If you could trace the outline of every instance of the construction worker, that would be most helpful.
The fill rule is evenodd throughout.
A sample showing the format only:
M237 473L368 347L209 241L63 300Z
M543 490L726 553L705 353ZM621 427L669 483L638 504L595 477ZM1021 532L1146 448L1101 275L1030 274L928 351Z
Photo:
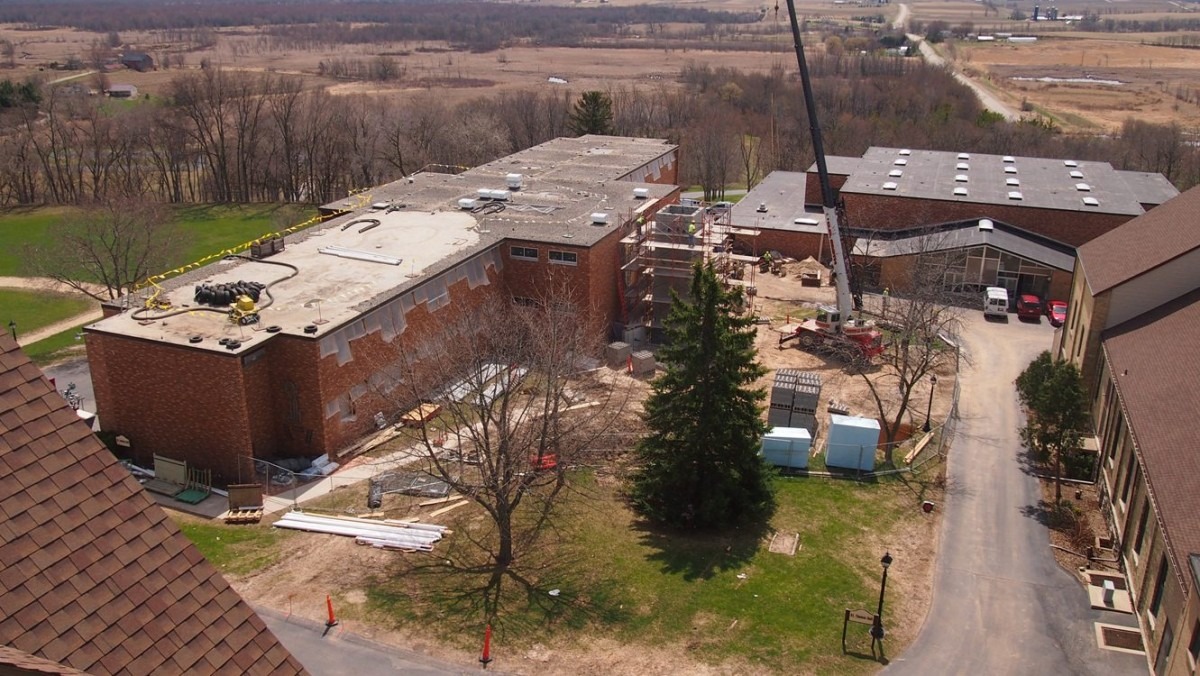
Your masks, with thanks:
M643 232L643 228L645 224L645 220L643 216L639 215L636 221L637 232L638 236L641 236Z
M772 261L772 256L770 251L766 251L763 255L761 259L760 266L760 272L767 272L770 270Z
M695 221L690 221L687 229L689 246L694 246L695 235L697 228Z

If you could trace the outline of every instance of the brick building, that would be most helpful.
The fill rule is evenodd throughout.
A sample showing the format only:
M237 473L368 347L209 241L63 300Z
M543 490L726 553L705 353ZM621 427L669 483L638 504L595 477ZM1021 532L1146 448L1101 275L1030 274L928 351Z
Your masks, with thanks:
M555 140L456 175L420 174L374 189L364 198L322 206L330 221L288 238L283 250L260 259L224 260L173 280L153 301L169 308L125 310L84 329L97 408L106 429L129 437L134 457L145 461L155 452L213 470L217 481L236 482L242 458L307 457L338 452L375 427L375 413L396 414L385 393L399 351L436 350L445 313L468 313L490 294L536 299L551 283L569 287L586 315L578 319L606 332L621 312L617 276L620 240L639 218L646 218L678 198L676 147L656 140L588 136ZM259 323L241 326L226 317L228 305L198 306L195 286L236 285L240 280L268 285L258 304ZM141 298L128 305L143 308Z
M1114 170L1109 163L872 147L861 157L828 157L827 165L833 190L844 206L843 235L860 240L855 249L868 274L866 285L886 286L882 278L899 275L906 264L901 252L934 237L940 241L953 237L961 240L962 271L947 276L947 287L1005 286L1013 297L1019 292L1048 296L1066 292L1070 270L1062 268L1059 252L1073 253L1074 248L1139 216L1178 193L1162 175ZM732 212L732 224L760 229L759 246L799 258L811 255L827 263L832 257L821 207L819 180L815 165L805 173L774 172L752 190ZM980 223L996 224L988 238L1006 243L997 247L983 241L977 230ZM890 260L868 261L867 248Z
M1090 396L1094 434L1092 446L1100 450L1098 486L1115 553L1125 572L1132 608L1140 626L1150 668L1156 674L1194 674L1200 661L1200 470L1200 452L1195 441L1200 434L1200 394L1195 377L1200 368L1200 188L1194 188L1146 214L1079 248L1067 321L1056 347L1057 356L1080 366Z

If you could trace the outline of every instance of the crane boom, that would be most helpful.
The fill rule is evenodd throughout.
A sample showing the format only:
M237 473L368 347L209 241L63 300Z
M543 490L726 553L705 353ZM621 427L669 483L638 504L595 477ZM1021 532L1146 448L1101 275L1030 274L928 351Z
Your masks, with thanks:
M809 73L804 53L794 0L787 0L787 6L809 126L817 166L823 209L833 249L837 311L843 321L849 319L854 306L849 284L849 272L837 216L836 201L829 176Z

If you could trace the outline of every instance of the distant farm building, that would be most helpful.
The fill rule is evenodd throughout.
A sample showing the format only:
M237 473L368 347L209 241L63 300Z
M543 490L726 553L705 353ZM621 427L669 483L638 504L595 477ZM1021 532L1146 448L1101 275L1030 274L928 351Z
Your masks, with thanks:
M138 94L138 90L135 85L127 84L112 85L106 90L106 94L113 98L136 98Z
M130 52L123 54L120 58L120 64L128 68L140 72L147 72L155 69L154 59L149 55L143 52Z

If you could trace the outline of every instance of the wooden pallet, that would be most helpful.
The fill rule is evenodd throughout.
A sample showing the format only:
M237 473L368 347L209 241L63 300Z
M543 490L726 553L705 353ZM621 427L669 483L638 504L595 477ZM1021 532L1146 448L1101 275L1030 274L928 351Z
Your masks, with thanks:
M260 522L263 516L263 511L260 507L259 509L244 509L228 512L224 519L227 524L235 524L256 523Z

